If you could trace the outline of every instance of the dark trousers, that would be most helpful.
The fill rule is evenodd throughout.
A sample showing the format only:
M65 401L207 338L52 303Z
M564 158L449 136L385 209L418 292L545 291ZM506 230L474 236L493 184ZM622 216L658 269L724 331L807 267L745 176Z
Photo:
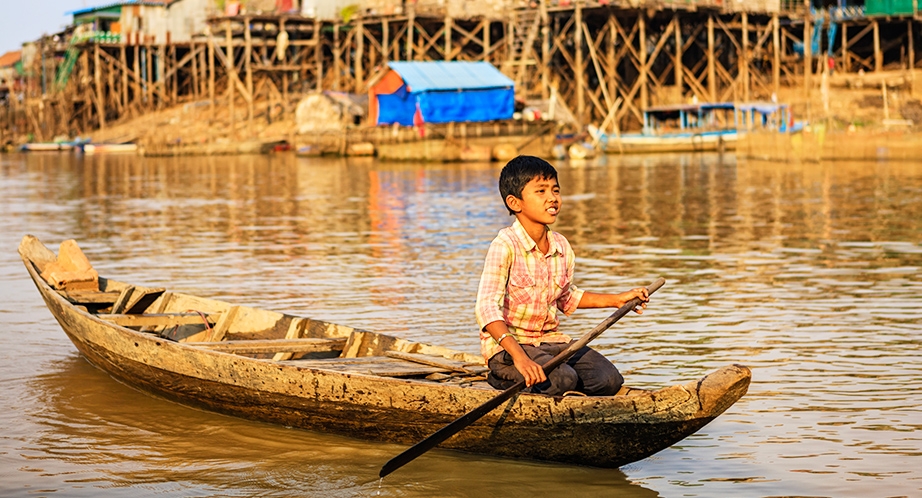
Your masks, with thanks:
M616 394L623 384L623 377L612 362L596 351L588 347L583 347L568 359L566 363L559 366L547 375L548 380L532 386L532 391L557 396L569 391L578 391L588 395L609 396ZM505 390L524 378L515 367L511 356L504 350L490 358L488 365L490 369L487 382L496 389ZM536 346L522 345L523 349L530 358L540 365L545 364L568 347L568 343L543 343Z

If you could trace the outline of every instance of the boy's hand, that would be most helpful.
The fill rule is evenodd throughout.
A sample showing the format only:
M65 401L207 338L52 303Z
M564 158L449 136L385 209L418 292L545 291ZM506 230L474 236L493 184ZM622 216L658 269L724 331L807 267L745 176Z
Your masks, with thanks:
M513 361L516 368L523 376L527 387L531 387L532 385L546 381L546 376L542 367L526 355L523 354L522 357L518 358L513 357Z
M625 293L627 296L626 303L632 299L637 298L641 300L641 304L634 308L634 312L638 314L642 314L647 305L649 301L649 293L647 287L638 287L631 290Z

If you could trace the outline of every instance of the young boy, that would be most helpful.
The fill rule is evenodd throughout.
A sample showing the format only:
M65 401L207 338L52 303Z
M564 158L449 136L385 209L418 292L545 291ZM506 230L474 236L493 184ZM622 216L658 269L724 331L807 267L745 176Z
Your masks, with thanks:
M519 156L508 162L500 174L499 189L509 213L517 218L511 226L500 231L488 250L477 296L476 316L480 329L481 349L490 369L487 381L496 389L505 389L524 379L527 386L534 386L531 391L560 396L569 391L577 391L590 395L608 396L617 394L624 380L613 363L591 348L585 347L546 376L541 366L566 348L572 339L558 331L558 309L568 315L578 308L620 307L635 297L643 301L634 311L641 314L649 299L647 288L641 287L618 294L602 294L583 291L572 284L575 256L566 238L547 227L556 221L562 204L556 171L547 161L531 156Z

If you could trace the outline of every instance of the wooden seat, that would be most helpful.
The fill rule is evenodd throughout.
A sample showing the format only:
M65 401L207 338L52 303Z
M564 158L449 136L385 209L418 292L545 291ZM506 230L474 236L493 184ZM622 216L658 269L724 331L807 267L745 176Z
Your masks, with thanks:
M76 290L70 291L62 290L58 290L57 293L75 305L113 305L121 294L117 291L111 291L107 292L101 291L82 291Z
M98 318L124 327L157 327L159 326L166 327L197 324L202 325L207 321L209 325L214 324L220 317L222 313L215 313L203 314L197 313L159 313L155 314L102 314L96 315Z
M317 360L286 360L279 363L302 367L387 377L407 377L424 376L436 373L445 373L451 370L385 356L366 356L368 357L323 359Z
M188 345L218 351L237 354L309 353L337 351L342 351L346 342L345 338L328 339L318 338L297 338L295 339L284 339L234 340L214 342L184 342Z

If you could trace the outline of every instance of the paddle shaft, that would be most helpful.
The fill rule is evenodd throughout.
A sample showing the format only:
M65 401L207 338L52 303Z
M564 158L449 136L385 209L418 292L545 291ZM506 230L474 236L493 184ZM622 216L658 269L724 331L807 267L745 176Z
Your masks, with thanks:
M426 452L473 423L521 391L525 386L525 381L521 380L498 395L472 410L468 412L393 458L384 464L379 473L379 477L383 478ZM542 366L546 375L567 361L570 357L597 337L628 313L642 303L640 299L634 298L622 306L602 322L548 362ZM651 295L665 283L664 278L659 278L646 288Z

